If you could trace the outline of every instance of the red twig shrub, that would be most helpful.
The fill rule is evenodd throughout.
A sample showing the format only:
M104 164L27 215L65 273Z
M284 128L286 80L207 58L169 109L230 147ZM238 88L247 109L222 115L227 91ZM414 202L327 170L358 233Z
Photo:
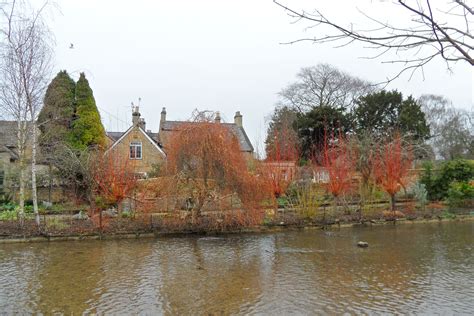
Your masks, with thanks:
M93 177L95 185L95 192L96 196L104 199L106 204L110 204L119 207L121 202L126 198L131 196L137 185L137 177L134 171L133 165L129 159L109 154L104 155L99 155L93 162Z
M107 216L103 216L102 211L108 207L115 207L120 215L122 201L127 198L132 198L135 189L137 184L137 177L134 171L133 165L128 159L116 155L99 153L95 157L91 163L91 172L93 180L93 204L91 208L91 218L95 225L103 228L108 221Z
M328 180L326 184L326 187L329 193L336 199L340 196L348 192L352 189L352 178L355 171L355 165L353 157L352 158L350 147L346 139L341 135L335 139L334 135L329 141L325 141L322 160L322 164L328 174Z
M404 146L401 137L396 134L392 141L387 142L380 147L375 157L374 164L374 175L376 182L391 198L391 208L392 212L395 212L395 195L402 188L406 186L410 179L410 169L412 165L412 154L409 146Z
M284 194L295 175L296 171L296 164L299 158L299 146L297 137L295 132L287 126L287 127L280 130L275 130L271 144L267 146L266 150L267 154L265 161L261 166L261 172L268 180L272 188L273 193L276 198Z

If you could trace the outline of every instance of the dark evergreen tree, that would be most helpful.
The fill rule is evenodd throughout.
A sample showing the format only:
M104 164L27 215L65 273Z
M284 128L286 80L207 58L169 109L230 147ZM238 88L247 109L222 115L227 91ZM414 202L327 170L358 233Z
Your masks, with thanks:
M301 144L301 153L304 158L309 159L318 158L319 153L323 152L325 142L333 136L346 135L351 129L351 123L349 118L342 108L338 109L330 106L321 106L303 114L299 114L295 124Z
M428 138L430 131L423 112L420 106L411 96L404 100L402 94L396 90L392 91L387 91L383 90L379 92L369 94L360 98L353 112L354 127L357 134L364 133L369 133L375 137L386 137L390 135L395 131L401 132L403 136L410 136L412 140L422 141Z
M38 116L38 125L41 132L40 143L43 153L50 152L53 147L69 139L71 124L75 108L75 82L64 69L56 75L49 85L46 92L44 100L44 105Z
M70 140L72 145L76 148L80 149L84 149L92 147L103 147L105 144L105 133L95 101L92 90L89 85L84 73L81 73L78 81L76 85L75 95L76 109L74 115Z

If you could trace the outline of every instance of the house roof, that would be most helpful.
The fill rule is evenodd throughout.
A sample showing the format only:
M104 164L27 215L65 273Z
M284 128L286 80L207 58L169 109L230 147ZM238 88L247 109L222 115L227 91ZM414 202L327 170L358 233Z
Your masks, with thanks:
M254 149L243 127L241 127L234 123L220 123L236 136L239 142L241 150L245 152L253 152ZM161 131L168 132L178 131L181 125L185 124L189 124L191 122L181 121L163 121L161 127ZM191 123L192 124L200 124L198 123Z
M164 157L166 157L166 155L161 147L156 140L157 139L152 137L152 135L156 133L149 133L143 130L140 126L133 125L126 131L122 133L120 132L106 132L107 135L113 139L116 139L113 137L118 137L112 145L106 152L110 151L112 149L118 144L119 144L126 135L132 131L134 127L138 128L139 131L143 133L143 134L155 147L163 156ZM121 134L119 137L119 133Z
M12 159L18 159L17 144L17 136L18 126L16 121L12 121L0 120L0 153L4 152L5 153L9 154Z
M0 146L15 147L16 147L17 143L17 122L15 121L10 121L0 120Z
M114 141L116 141L120 139L127 131L123 132L121 132L107 131L106 134ZM156 143L158 143L158 133L153 133L148 131L146 132L145 133ZM143 129L142 131L144 132Z

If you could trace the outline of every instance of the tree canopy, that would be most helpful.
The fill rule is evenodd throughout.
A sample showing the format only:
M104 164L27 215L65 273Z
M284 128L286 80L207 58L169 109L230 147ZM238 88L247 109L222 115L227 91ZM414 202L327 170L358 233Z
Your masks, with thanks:
M78 81L76 85L75 95L76 103L76 108L72 125L71 142L74 147L81 149L98 146L101 147L105 145L105 133L95 101L92 90L89 85L84 73L81 73Z
M75 108L75 87L76 85L74 81L65 70L61 70L48 86L44 99L44 105L38 117L38 123L41 133L41 137L40 142L44 151L48 147L54 146L61 142L69 139L71 124Z
M323 151L324 146L327 139L327 135L336 135L341 134L345 135L351 128L350 120L343 110L328 106L322 106L313 109L307 113L299 114L296 125L301 144L301 152L303 157L307 159L314 159L317 154Z
M297 75L297 80L286 87L279 94L281 99L280 103L283 105L303 113L315 108L316 107L327 106L335 108L350 108L359 97L375 90L373 86L369 82L349 74L329 64L319 64L315 66L302 68Z
M422 141L428 138L430 131L423 112L419 104L410 95L407 99L403 99L403 94L395 90L391 91L382 91L369 94L358 99L357 104L353 112L354 128L356 133L368 132L377 137L386 137L398 130L403 136L408 136L413 140Z
M456 108L452 105L451 101L441 96L435 95L423 95L418 100L427 119L430 129L430 134L429 145L431 145L436 156L446 159L465 158L474 158L474 112L470 112Z

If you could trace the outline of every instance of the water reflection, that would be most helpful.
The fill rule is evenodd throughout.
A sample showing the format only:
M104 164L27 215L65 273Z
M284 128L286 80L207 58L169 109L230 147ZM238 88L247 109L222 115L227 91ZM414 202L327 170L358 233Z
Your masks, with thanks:
M394 313L474 313L474 280L471 275L474 264L474 222L433 225L407 225L345 230L331 232L313 231L291 232L263 235L228 236L220 238L198 237L146 240L129 240L0 245L0 310L5 314L20 313L82 313L187 314L205 313L214 314L232 314L343 313L389 312ZM367 250L354 247L358 240L365 240L371 245Z

